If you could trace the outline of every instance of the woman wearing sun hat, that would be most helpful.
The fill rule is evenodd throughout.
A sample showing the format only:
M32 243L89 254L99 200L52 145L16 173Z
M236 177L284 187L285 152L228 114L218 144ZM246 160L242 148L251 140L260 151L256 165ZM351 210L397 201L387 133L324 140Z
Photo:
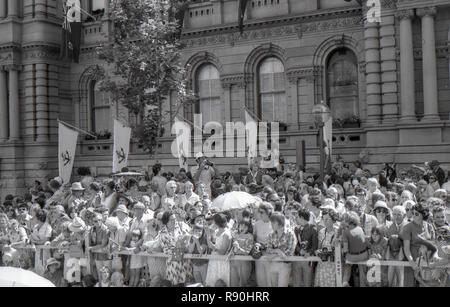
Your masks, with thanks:
M56 287L66 287L67 283L63 275L63 270L61 267L61 263L54 258L48 258L46 262L45 272L43 277L47 279L53 283Z

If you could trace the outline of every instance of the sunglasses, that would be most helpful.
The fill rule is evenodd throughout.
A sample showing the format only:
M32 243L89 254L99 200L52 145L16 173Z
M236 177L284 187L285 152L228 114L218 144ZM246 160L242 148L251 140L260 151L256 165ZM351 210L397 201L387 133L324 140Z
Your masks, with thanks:
M413 215L418 217L422 215L418 212L413 212Z
M375 209L375 212L378 213L383 213L387 214L388 212L386 210L382 209Z

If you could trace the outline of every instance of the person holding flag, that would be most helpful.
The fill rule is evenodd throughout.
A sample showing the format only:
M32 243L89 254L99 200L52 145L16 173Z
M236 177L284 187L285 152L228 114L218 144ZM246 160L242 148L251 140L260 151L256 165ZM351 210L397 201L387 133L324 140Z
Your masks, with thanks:
M113 159L113 170L112 168L113 173L118 172L123 168L128 165L128 160L130 140L131 136L131 128L125 126L119 121L116 118L114 121L114 136Z

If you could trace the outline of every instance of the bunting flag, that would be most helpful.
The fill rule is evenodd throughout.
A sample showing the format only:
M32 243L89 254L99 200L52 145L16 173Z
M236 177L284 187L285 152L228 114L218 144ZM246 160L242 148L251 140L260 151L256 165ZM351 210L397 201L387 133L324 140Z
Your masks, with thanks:
M251 165L255 160L257 156L257 123L249 113L246 109L245 112L245 116L246 126L245 124L246 132L246 150L248 162L248 166L250 167Z
M63 59L68 58L72 60L77 63L79 63L79 59L81 42L81 17L80 0L64 0L63 5L63 17L62 34L61 57Z
M121 171L122 168L128 166L128 161L129 149L131 134L131 128L125 126L119 121L116 118L114 121L114 135L113 158L113 167L112 169L113 173Z
M182 121L175 117L175 123L173 129L175 130L174 134L176 134L177 155L179 162L179 167L184 169L188 172L188 165L187 160L189 149L189 142L190 138L185 136L190 135L190 127L186 122ZM187 131L189 134L186 134Z
M58 145L59 161L59 176L63 181L63 183L69 183L73 167L76 147L77 143L78 132L69 128L61 122L59 122L59 129L58 133L59 141Z
M332 117L330 116L327 122L326 121L323 127L323 140L324 144L325 160L324 169L330 171L331 171L332 150Z
M243 32L243 22L247 5L248 0L239 0L238 17L238 22L239 28L241 35Z

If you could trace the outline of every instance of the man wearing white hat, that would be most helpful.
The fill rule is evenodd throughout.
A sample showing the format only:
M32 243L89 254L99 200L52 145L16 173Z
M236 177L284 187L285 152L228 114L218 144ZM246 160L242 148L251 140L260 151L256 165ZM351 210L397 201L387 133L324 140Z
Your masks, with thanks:
M216 173L216 170L214 164L208 160L206 158L200 151L195 156L195 158L197 165L191 168L191 173L193 177L195 184L202 183L205 185L205 190L211 198L211 183Z
M68 209L75 208L78 212L87 202L87 201L84 197L84 193L85 189L80 182L74 182L71 187L71 195L68 200Z

